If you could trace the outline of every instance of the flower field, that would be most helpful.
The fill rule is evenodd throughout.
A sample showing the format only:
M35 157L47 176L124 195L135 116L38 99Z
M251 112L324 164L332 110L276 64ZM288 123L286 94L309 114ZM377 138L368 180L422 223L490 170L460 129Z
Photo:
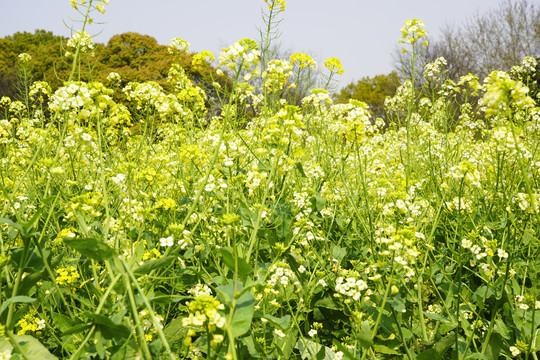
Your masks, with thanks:
M0 359L489 359L508 358L537 359L540 348L540 240L540 108L530 89L536 61L528 56L508 73L497 71L482 80L470 74L455 82L444 78L445 59L438 59L402 83L395 96L386 100L387 119L373 119L366 104L353 100L346 104L333 103L331 89L343 69L338 59L328 58L321 67L317 85L312 80L319 69L310 55L297 53L286 59L270 59L269 50L276 19L286 9L284 0L266 0L262 42L245 38L221 51L215 77L231 77L230 90L215 83L216 97L212 98L175 64L169 73L171 92L152 82L123 84L119 75L112 72L106 83L77 81L82 58L92 50L91 39L84 30L70 40L67 56L73 60L72 78L54 92L44 81L29 84L20 100L0 99ZM400 41L414 63L428 37L421 20L407 20ZM171 52L188 51L189 43L177 37L170 46ZM207 67L214 54L203 52L194 56L194 63ZM89 2L86 9L101 11L109 1ZM23 80L28 55L19 56ZM305 83L313 85L305 97L298 96ZM220 105L218 114L210 111L212 101Z

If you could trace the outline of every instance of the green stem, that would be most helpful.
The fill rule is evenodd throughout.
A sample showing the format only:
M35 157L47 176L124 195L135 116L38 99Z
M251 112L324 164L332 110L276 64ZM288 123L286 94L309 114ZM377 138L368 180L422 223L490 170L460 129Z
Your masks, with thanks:
M18 292L21 281L22 280L23 270L26 264L28 256L30 242L27 238L24 242L23 254L20 261L16 279L11 296L12 298L18 295ZM8 330L12 330L14 326L12 323L15 306L15 303L10 303L8 307L8 313L6 321L6 327Z

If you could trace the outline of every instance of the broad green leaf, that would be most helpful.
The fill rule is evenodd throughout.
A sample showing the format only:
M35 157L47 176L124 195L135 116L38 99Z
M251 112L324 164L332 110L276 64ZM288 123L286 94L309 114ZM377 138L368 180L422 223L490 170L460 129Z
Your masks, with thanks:
M0 316L6 308L12 303L28 303L33 302L37 299L26 296L15 296L4 301L0 307Z
M296 344L295 348L299 350L301 358L310 360L314 358L318 360L331 360L335 359L336 355L331 349L325 346L315 342L308 339L299 339Z
M23 236L27 236L31 234L32 230L37 222L38 222L40 217L44 210L45 209L41 208L39 209L38 209L30 220L26 222L22 223L22 234Z
M110 247L104 243L94 238L82 238L72 239L64 238L64 243L69 246L76 250L83 255L89 258L93 259L97 261L104 260L110 258L115 255L115 251Z
M317 195L310 199L313 209L317 211L319 211L323 210L326 204L326 200L322 197L318 195Z
M36 249L31 249L27 255L27 260L25 264L23 264L23 268L28 272L41 272L44 268L44 262L39 253ZM13 248L11 255L11 261L19 266L21 262L24 251L24 248L20 247L16 247L18 248ZM46 257L50 254L50 250L43 250L43 252Z
M98 326L102 334L105 338L109 339L116 338L114 339L126 338L130 336L130 329L126 326L119 324L114 323L112 320L107 317L102 315L89 313L85 313L85 316L92 320L94 324Z
M496 333L492 333L492 334L487 345L485 353L487 359L491 360L495 360L499 358L499 356L502 346L503 341L503 337L500 334Z
M259 311L255 311L254 316L254 317L264 319L266 320L275 327L283 331L287 329L289 326L291 318L290 315L286 315L280 318L265 314L263 312Z
M248 263L244 259L239 256L236 257L236 263L235 261L235 257L228 249L222 248L218 250L220 255L221 255L222 259L225 264L234 274L237 261L238 268L238 275L242 276L246 276L252 273L252 269Z
M5 218L0 218L0 224L4 223L9 225L15 229L20 233L24 232L23 231L23 228L18 224L9 219Z
M373 350L377 353L385 354L390 355L402 355L402 354L384 345L376 344L373 345Z
M485 355L481 353L475 352L477 353L473 353L465 357L464 360L489 360L489 358Z
M495 331L501 335L504 339L509 340L511 339L511 336L507 326L506 325L501 319L497 318L495 321Z
M357 337L356 340L357 340L360 347L367 348L373 345L372 331L369 325L369 323L366 319L362 324L360 328L357 333Z
M423 351L417 356L416 360L437 360L442 358L447 351L451 348L453 344L455 344L456 337L455 333L451 333L438 341L434 344L432 348Z
M54 324L61 332L67 331L73 328L74 326L82 324L82 323L79 319L75 318L75 319L63 314L53 312L50 314Z
M58 358L50 353L48 349L38 340L32 336L28 335L14 335L15 339L25 353L28 359L51 360L58 360Z
M277 239L281 242L287 242L290 236L290 230L292 219L291 205L287 203L279 202L276 207L273 213L273 220L276 225L276 233Z
M315 307L327 308L328 309L335 310L339 310L342 308L336 304L335 299L333 296L329 295L315 302Z
M338 246L334 245L332 249L332 255L340 264L347 254L347 250L346 248L342 248Z
M174 256L167 256L161 258L149 260L145 262L134 271L135 276L136 275L142 275L150 273L151 271L159 269L167 266L174 261L176 257Z
M276 351L279 356L277 358L286 359L290 359L298 338L298 331L296 327L292 327L285 335L287 336L282 337L275 332L273 333L274 341L276 345Z
M62 336L65 336L75 334L86 330L92 327L88 324L80 324L74 326L69 329L68 329L62 333Z
M240 283L235 290L233 283L227 285L218 287L216 290L221 296L223 298L223 302L227 304L229 308L228 311L234 311L231 322L227 325L231 328L231 332L234 337L238 337L243 335L249 331L254 313L255 300L252 294L248 291L243 292L243 288ZM234 298L242 293L237 299L233 309Z
M432 319L438 321L445 323L451 323L451 320L447 317L445 317L439 314L433 313L424 312L424 316Z
M432 348L430 348L421 352L417 355L416 360L434 360L439 359L437 355L437 351Z

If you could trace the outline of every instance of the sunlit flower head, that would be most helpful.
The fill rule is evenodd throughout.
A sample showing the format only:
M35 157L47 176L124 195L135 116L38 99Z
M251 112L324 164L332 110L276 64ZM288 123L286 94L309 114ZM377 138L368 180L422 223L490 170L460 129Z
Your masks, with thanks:
M308 68L312 70L315 71L317 67L317 65L313 58L309 55L304 53L295 53L290 56L291 62L293 65L297 65L299 69Z
M268 6L269 11L271 11L277 7L279 12L285 12L286 2L285 0L263 0L268 4L269 8Z
M420 39L425 37L427 38L428 34L425 28L425 24L420 20L416 18L406 20L404 25L401 29L402 38L399 41L399 43L407 43L411 44L415 43ZM423 45L427 46L427 40L422 42L422 46Z
M176 37L172 39L170 44L168 48L168 52L173 55L176 51L180 51L187 52L189 48L190 44L189 42L181 38L177 37Z
M339 59L332 57L328 58L327 58L323 64L326 67L330 70L330 72L334 73L334 72L340 75L344 73L345 71Z
M32 58L29 54L25 53L20 53L18 57L19 57L19 61L22 63L26 63L30 62Z

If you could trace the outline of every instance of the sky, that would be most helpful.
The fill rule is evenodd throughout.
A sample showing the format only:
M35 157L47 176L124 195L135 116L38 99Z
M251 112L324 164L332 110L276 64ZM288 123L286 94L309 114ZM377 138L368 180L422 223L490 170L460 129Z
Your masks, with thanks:
M501 1L495 0L288 0L279 28L281 32L279 40L283 53L307 52L321 65L328 56L340 59L346 72L339 78L341 87L367 76L389 73L394 67L393 55L398 44L401 26L408 18L418 18L425 22L429 37L436 40L441 28L448 25L458 26L475 15L498 7ZM89 33L96 36L94 41L105 43L114 35L131 31L152 36L161 44L168 45L173 37L180 37L191 43L190 51L212 50L217 58L221 49L245 37L259 39L258 27L264 27L260 11L268 6L261 0L110 0L104 15L96 12L93 17L95 22L88 29ZM80 20L81 16L69 5L69 0L0 0L3 15L0 24L0 37L23 31L32 32L37 29L51 31L56 35L70 36L70 30L66 24L78 29L82 25L71 20Z

